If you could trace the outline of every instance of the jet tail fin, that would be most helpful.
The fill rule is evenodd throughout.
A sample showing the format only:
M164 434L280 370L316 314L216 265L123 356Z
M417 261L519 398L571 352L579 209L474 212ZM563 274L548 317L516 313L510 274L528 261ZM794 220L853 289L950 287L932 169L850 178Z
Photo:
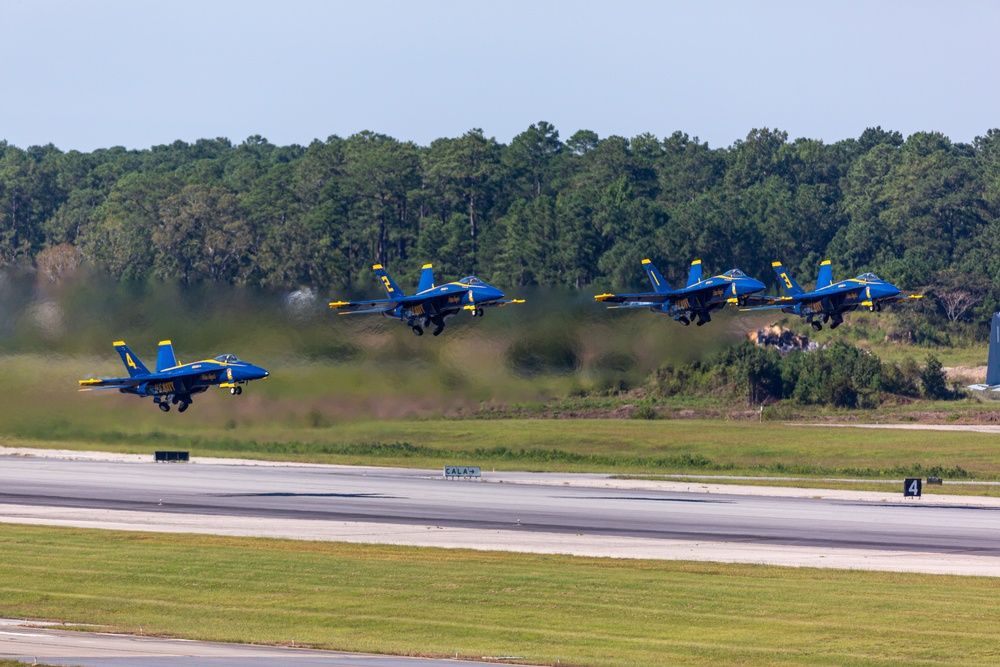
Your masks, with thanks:
M817 290L827 287L832 284L832 269L830 260L825 260L821 262L818 274L817 281L815 288Z
M803 294L804 291L782 265L780 261L772 262L772 267L778 277L781 284L789 295L796 295Z
M178 363L170 340L164 340L159 343L158 353L156 365L156 373L166 369L176 367Z
M642 265L646 272L656 292L661 293L671 291L671 288L657 269L649 259L642 259Z
M134 377L138 375L146 375L150 372L141 361L128 347L124 341L116 341L113 345L120 355L125 365L130 377Z
M405 296L403 292L380 264L375 264L372 268L381 281L389 299L396 299Z
M426 290L434 287L434 283L433 268L432 264L426 264L421 268L420 279L418 288L418 292L422 292Z
M1000 385L1000 313L994 313L992 317L988 356L987 373L985 383L991 386Z
M702 279L702 263L700 259L695 259L691 264L687 281L686 286L689 287L701 281Z

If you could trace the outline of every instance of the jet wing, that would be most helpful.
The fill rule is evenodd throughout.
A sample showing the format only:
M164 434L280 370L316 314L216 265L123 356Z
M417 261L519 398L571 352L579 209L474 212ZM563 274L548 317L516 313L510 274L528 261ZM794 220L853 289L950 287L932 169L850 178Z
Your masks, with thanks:
M923 299L924 295L915 295L911 294L906 296L901 295L894 297L884 298L878 299L879 302L886 303L894 303L905 300ZM862 306L870 306L874 305L873 300L866 300L861 303Z
M139 386L149 378L117 378L97 379L91 378L91 379L78 380L80 387L79 391L87 391L107 389L116 389Z
M512 299L508 300L500 300L488 302L480 302L476 304L470 304L463 306L463 310L468 310L472 311L479 307L500 307L512 304L518 304L525 303L525 299Z
M662 293L649 292L645 293L623 294L601 294L594 297L595 301L605 303L628 304L630 305L625 307L646 307L659 305L676 298L676 295L671 293Z
M329 307L336 310L341 310L340 315L366 313L378 313L392 311L401 304L401 301L395 300L368 300L355 302L337 301L329 303Z
M740 312L777 309L787 308L795 305L796 301L796 297L765 295L745 295L745 304L750 307L740 308Z

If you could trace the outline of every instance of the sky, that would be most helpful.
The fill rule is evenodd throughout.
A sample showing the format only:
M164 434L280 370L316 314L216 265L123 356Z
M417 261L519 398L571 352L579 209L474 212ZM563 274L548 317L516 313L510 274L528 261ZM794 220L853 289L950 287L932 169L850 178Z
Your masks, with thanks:
M999 47L1000 2L960 0L799 0L795 1L515 0L326 0L171 0L165 3L112 0L0 0L0 62L4 63L0 101L0 139L23 148L51 143L63 150L90 151L111 146L140 147L223 136L236 143L257 134L280 146L371 130L422 145L478 128L504 144L539 120L553 124L564 141L580 129L629 138L646 132L663 138L679 130L714 147L728 147L756 128L769 127L829 143L858 136L869 126L902 132L936 131L966 143L1000 125Z

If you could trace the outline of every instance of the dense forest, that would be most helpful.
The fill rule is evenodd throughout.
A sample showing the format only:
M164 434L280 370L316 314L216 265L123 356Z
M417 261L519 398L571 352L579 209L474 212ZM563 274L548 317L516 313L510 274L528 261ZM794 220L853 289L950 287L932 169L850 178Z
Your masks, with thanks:
M215 282L271 288L317 287L325 294L375 291L369 265L382 262L405 285L413 284L419 265L432 261L444 278L476 273L504 288L534 284L603 289L641 286L645 279L638 260L650 256L671 281L683 282L689 260L702 257L709 272L737 267L773 285L770 262L778 258L805 284L811 283L821 259L832 258L837 278L870 269L908 289L929 289L943 318L984 321L1000 302L1000 130L990 130L970 144L954 143L940 133L920 132L905 139L897 132L869 128L860 137L829 144L805 138L789 141L787 132L757 128L728 148L713 148L679 131L662 140L648 133L628 139L580 130L564 141L554 126L540 121L504 145L475 128L458 138L439 138L426 147L369 131L301 146L276 146L257 135L236 146L221 137L134 150L119 148L63 152L51 145L22 149L0 141L0 266L38 271L40 278L54 281L83 262L124 281Z

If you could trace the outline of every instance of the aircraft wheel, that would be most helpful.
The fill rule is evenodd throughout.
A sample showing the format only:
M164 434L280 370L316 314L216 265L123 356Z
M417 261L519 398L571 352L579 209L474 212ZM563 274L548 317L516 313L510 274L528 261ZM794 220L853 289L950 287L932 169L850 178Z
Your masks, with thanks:
M882 310L882 304L880 303L876 303L874 306L874 311L877 312L881 312Z
M230 387L230 391L231 395L236 395L236 387Z
M158 404L159 409L164 412L169 412L170 408L169 404L165 403L166 402L162 402Z
M182 413L186 411L190 404L189 402L181 402L178 407L178 413Z
M241 395L243 391L241 386L238 386L234 388L234 394L237 395Z
M484 316L484 308L480 307L476 309L475 314L480 318Z
M438 326L432 331L433 336L437 336L443 331L444 327L442 326Z
M706 322L703 320L699 320L696 322L696 326L700 327L704 325Z
M678 318L678 320L682 325L687 326L691 323L690 322L687 317L682 317Z
M837 321L835 321L830 324L830 328L831 330L835 329L839 326L841 322Z
M413 333L418 336L422 336L423 334L423 329L422 327L418 325L414 325L412 328Z
M814 322L816 321L812 322L811 323L812 328L816 331L820 331L822 328L822 324L819 322Z

